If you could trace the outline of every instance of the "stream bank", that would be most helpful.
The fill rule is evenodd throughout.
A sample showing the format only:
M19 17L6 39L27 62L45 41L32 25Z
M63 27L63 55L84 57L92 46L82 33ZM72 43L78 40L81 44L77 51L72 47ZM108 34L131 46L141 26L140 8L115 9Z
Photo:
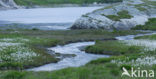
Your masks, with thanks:
M78 67L82 66L86 64L92 60L95 60L99 58L106 58L111 56L109 55L92 54L91 52L90 55L88 51L88 53L80 49L82 47L90 46L91 45L95 45L95 42L78 42L76 43L72 43L61 46L58 45L58 46L50 48L47 49L50 50L55 51L52 53L68 54L75 54L76 56L68 58L65 58L56 63L47 64L39 67L31 68L33 69L28 69L28 71L51 71L58 70L70 67ZM151 35L156 34L155 32L151 32L153 33L141 34L134 35L120 36L116 37L117 40L124 40L122 41L129 40L134 40L135 37L143 36L147 35Z

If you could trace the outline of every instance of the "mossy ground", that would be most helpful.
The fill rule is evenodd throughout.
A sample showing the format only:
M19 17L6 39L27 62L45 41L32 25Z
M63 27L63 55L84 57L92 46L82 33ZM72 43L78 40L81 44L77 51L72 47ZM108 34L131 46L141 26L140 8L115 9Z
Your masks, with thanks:
M118 15L103 15L110 19L114 21L120 21L120 19L129 19L133 17L133 16L130 15L128 11L124 10L120 11L116 14Z

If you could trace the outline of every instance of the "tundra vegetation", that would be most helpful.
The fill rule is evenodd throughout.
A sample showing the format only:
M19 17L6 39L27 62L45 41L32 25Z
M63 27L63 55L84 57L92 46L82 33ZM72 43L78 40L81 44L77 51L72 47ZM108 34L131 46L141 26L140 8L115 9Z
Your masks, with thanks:
M69 68L57 71L51 72L35 72L23 71L23 69L42 65L46 63L56 62L60 60L58 59L53 56L49 55L47 50L46 49L46 48L60 44L61 45L62 45L73 42L81 41L85 41L104 40L114 40L114 37L123 35L132 34L136 34L141 33L143 32L135 31L116 31L96 30L78 30L58 31L53 31L33 30L26 30L22 29L14 30L9 29L7 30L0 30L0 49L1 53L0 60L1 61L0 65L1 73L0 78L5 79L13 79L11 78L18 79L32 79L39 78L44 79L49 78L64 79L68 78L70 79L79 78L102 78L105 73L110 73L110 72L116 75L118 74L118 71L115 72L111 70L107 69L107 67L103 67L103 65L98 65L92 64L90 63L85 66L78 68ZM89 76L97 72L99 74L91 76ZM92 72L91 71L96 68L95 72ZM104 68L104 70L106 69L108 71L103 71ZM85 73L87 72L91 72L92 73ZM63 76L61 75L66 74ZM72 71L73 73L70 72ZM69 78L70 75L71 77Z
M128 11L124 10L120 11L116 14L118 15L104 15L103 14L101 15L105 16L110 19L114 21L120 21L120 19L129 19L133 17L133 16L130 15Z
M122 2L122 0L43 0L45 1L41 0L15 0L15 2L19 5L31 6L32 5L46 5L59 4L91 4L95 2L100 3L109 3Z

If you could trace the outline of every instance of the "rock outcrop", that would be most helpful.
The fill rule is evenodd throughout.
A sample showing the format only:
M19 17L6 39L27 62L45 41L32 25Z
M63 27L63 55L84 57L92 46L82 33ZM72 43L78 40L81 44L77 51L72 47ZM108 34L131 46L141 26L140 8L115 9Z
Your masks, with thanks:
M98 29L100 28L110 30L116 29L119 30L126 30L136 26L137 25L144 25L145 22L148 21L148 18L155 17L156 17L156 1L154 0L125 0L121 3L117 3L108 5L103 8L96 10L90 13L86 14L81 17L72 25L71 29Z
M13 8L18 8L20 6L16 5L17 4L13 1L15 0L0 0L0 8L4 8L8 9Z

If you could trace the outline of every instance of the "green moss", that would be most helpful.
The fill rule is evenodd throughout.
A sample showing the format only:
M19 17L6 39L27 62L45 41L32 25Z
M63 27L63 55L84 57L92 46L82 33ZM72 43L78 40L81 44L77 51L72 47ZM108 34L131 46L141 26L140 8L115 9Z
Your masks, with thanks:
M105 16L110 19L114 21L120 21L120 19L129 19L133 17L133 16L130 15L128 11L124 10L120 11L116 14L118 15L102 15Z
M120 21L120 17L119 17L115 15L106 15L106 17L114 21Z
M120 19L129 19L133 17L134 16L131 16L127 10L123 10L117 13Z

